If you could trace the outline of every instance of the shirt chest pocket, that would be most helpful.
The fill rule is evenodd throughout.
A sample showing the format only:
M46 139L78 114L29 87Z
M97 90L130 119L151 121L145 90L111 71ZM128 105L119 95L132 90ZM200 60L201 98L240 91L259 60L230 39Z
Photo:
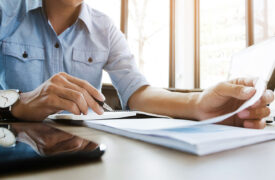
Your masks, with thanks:
M95 85L99 84L101 80L103 67L107 61L108 55L107 51L101 50L82 50L74 48L73 50L72 65L72 71L73 75L82 79L84 79Z
M44 67L45 53L44 48L28 45L16 43L7 42L3 42L2 46L2 50L4 59L5 71L5 81L8 88L13 89L19 89L23 92L27 92L33 90L41 84L43 80L43 71Z

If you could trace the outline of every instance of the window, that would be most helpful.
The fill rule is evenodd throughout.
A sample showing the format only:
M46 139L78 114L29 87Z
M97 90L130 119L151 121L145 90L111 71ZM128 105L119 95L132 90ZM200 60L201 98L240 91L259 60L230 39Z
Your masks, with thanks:
M275 12L273 8L275 7L275 1L273 0L254 0L254 29L255 35L254 33L255 41L255 42L259 42L275 35L275 21L274 23L275 16Z
M194 87L194 35L195 37L194 30L194 12L195 14L194 7L194 0L176 0L175 19L175 74L175 88L182 89L193 89Z
M221 81L227 80L228 76L229 67L230 67L231 56L235 53L245 48L246 47L245 10L245 0L201 0L200 3L200 64L201 62L200 70L200 74L201 88L206 88Z
M169 36L169 0L129 0L128 27L128 39L131 50L134 54L139 68L141 72L145 75L147 79L153 86L164 87L168 87L169 79Z
M96 9L102 11L111 17L115 23L124 33L135 56L137 64L140 70L146 77L153 86L187 89L200 88L206 88L221 81L227 80L230 66L231 56L235 53L254 43L261 41L275 35L275 23L272 22L275 17L275 12L271 10L275 5L274 0L160 0L86 0L86 2ZM103 82L110 82L104 75Z

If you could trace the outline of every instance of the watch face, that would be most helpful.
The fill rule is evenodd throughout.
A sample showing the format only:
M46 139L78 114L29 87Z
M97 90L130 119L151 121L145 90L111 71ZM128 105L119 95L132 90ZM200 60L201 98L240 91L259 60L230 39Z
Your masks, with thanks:
M5 128L0 128L0 146L5 147L10 147L14 145L16 141L16 139L13 133L9 130Z
M18 100L19 96L19 94L17 90L1 90L0 93L0 108L6 108L12 105Z

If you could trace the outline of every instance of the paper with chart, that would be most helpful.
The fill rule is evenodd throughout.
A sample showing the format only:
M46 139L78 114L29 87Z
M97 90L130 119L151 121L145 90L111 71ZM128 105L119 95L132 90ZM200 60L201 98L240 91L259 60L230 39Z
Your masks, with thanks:
M275 139L275 132L272 131L256 130L222 125L212 124L197 126L188 126L196 123L195 121L161 118L149 118L147 119L130 119L126 120L122 119L106 120L84 121L82 125L88 127L131 138L179 150L198 155L204 155L235 148Z

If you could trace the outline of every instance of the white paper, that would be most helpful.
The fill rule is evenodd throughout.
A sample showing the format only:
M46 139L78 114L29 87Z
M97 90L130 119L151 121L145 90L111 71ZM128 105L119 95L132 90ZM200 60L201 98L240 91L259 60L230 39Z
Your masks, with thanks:
M76 120L83 120L87 121L92 120L112 119L116 119L128 117L135 116L136 114L136 112L134 111L130 111L128 112L104 112L104 114L103 115L99 115L93 112L89 112L88 115L83 115L65 114L54 114L49 116L48 118L51 119Z
M100 120L113 119L117 119L128 118L136 116L143 115L150 117L163 118L170 118L166 116L165 116L148 113L144 112L136 111L124 111L108 112L104 112L104 114L103 115L99 115L91 111L86 115L77 115L65 113L58 114L54 114L47 117L50 119L56 120L60 119L65 120L75 120L77 121L82 120L87 121Z
M205 120L202 121L195 124L195 125L212 124L221 122L226 119L233 116L238 113L242 111L255 104L262 96L265 91L266 87L266 83L261 79L258 79L258 80L255 86L256 92L253 97L248 100L243 104L236 110L233 112L227 114L212 118Z
M252 46L241 51L233 55L232 60L231 66L229 74L229 79L234 79L240 77L259 77L265 81L269 81L271 76L274 69L275 61L274 53L275 45L275 37L272 37L272 38Z
M194 121L188 120L183 120L164 118L146 118L144 119L125 119L105 120L97 120L91 121L93 123L102 125L106 125L114 127L120 129L125 129L146 130L156 130L161 129L172 128L188 126L192 125L198 122ZM85 121L88 122L90 122L89 121Z

